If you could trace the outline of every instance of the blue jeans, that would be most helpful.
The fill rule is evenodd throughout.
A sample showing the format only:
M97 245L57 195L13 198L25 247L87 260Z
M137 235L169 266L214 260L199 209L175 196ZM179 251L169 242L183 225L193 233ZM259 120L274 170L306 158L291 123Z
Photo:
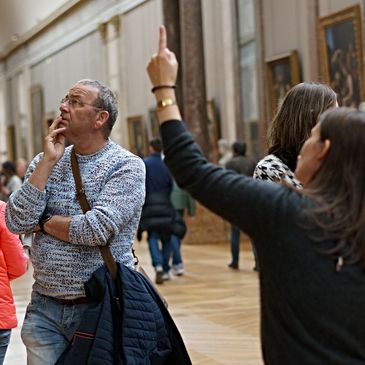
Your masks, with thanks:
M181 248L180 250L181 245L181 241L177 236L173 235L171 237L172 259L172 263L173 265L177 265L182 263Z
M171 236L164 236L154 231L148 231L148 243L153 267L156 268L156 266L162 266L164 272L169 272L170 268L169 264L169 260L171 255ZM160 250L159 244L161 240L162 247Z
M89 304L66 305L58 303L50 298L39 294L33 291L31 297L31 301L27 308L21 333L22 340L26 347L27 353L27 365L54 365L57 360L69 344L74 332L78 328L84 312L88 309Z
M180 238L175 235L172 235L171 238L172 258L172 263L173 265L177 265L182 263L181 248L181 242ZM182 209L178 209L177 208L176 213L180 215L181 219L183 219L184 210Z
M233 225L231 225L231 248L232 262L238 264L239 262L240 242L240 229ZM258 266L257 263L256 247L253 241L251 241L253 253L255 260L255 265Z
M8 346L10 339L11 333L11 329L1 329L0 332L0 365L2 365L4 361L5 356Z
M230 239L231 243L231 247L232 263L239 263L240 240L240 231L236 226L232 225L231 226L231 237Z

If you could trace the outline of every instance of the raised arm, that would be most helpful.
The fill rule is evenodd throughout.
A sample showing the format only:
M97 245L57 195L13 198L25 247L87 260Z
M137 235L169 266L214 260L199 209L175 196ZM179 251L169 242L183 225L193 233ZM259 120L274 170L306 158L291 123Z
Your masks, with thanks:
M199 147L188 132L181 120L181 116L176 102L174 90L178 69L178 65L174 54L166 48L166 29L161 25L158 53L151 58L147 68L157 102L157 112L161 127L161 133L164 145L165 161L180 187L187 190L190 194L209 209L237 226L254 238L263 237L267 238L276 231L280 219L284 216L277 213L283 205L283 196L288 194L288 190L275 184L268 184L257 182L252 179L221 168L210 163L204 158Z
M157 113L160 124L173 119L182 120L178 105L176 103L175 87L178 69L178 64L174 53L167 48L167 37L165 28L162 24L160 27L160 36L159 40L158 53L154 54L148 64L147 69L148 74L154 89L156 89L154 92L157 104Z

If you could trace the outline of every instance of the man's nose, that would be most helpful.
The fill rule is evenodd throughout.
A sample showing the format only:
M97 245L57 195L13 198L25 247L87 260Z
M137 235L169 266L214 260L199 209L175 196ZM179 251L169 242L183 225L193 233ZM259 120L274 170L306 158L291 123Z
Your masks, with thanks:
M61 102L60 105L59 110L62 112L69 112L69 105L67 101L63 102Z

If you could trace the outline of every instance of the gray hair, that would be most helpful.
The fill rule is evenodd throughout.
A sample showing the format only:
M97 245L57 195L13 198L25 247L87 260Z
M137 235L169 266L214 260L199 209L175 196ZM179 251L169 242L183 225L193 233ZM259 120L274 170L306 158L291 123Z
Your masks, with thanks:
M86 85L95 88L99 91L98 96L96 100L95 106L104 110L108 111L109 117L107 121L106 126L105 132L107 137L109 136L118 116L118 106L116 97L109 87L103 85L99 82L95 80L89 79L84 79L77 82L77 84Z

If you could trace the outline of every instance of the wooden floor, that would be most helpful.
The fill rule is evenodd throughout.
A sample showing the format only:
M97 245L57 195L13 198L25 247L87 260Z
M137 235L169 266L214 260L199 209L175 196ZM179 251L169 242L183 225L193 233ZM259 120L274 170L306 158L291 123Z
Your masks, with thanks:
M246 242L241 246L240 271L235 271L226 267L230 257L229 244L201 245L183 245L183 254L186 270L185 276L179 277L172 277L170 281L158 287L168 302L170 311L184 339L194 365L262 365L259 336L259 315L258 278L256 273L252 271L253 261L250 245ZM13 289L17 306L19 320L21 324L29 297L32 280L31 267L27 274L13 283ZM4 365L21 365L26 364L25 348L20 341L19 328L13 331L11 342ZM146 243L142 242L135 245L140 260L148 274L154 278Z

